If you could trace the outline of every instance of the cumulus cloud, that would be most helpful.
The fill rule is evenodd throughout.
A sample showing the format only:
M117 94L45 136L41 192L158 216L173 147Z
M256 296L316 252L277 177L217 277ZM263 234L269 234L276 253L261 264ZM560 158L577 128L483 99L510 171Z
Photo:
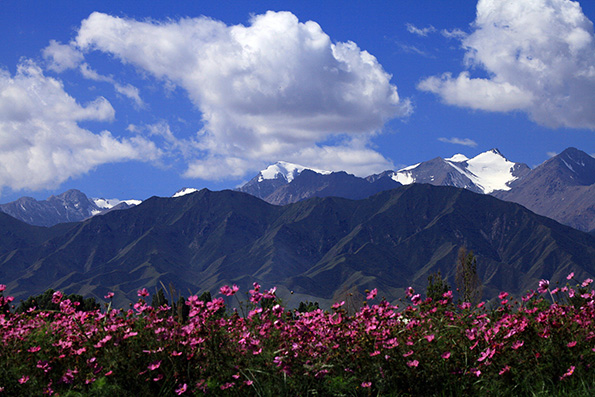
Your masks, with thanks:
M197 148L204 154L189 166L186 176L215 179L223 175L238 176L267 162L290 158L308 148L329 159L340 159L332 150L323 150L323 143L333 137L368 138L379 131L388 120L409 115L413 109L409 101L399 98L396 87L375 57L351 42L333 43L317 23L310 21L302 23L290 12L269 12L251 17L249 26L239 25L232 26L204 17L161 22L126 19L95 12L82 22L75 41L79 49L84 52L96 50L111 54L125 63L133 65L170 84L182 87L202 114L204 126L196 136ZM342 166L339 162L332 169Z
M476 147L477 145L478 144L474 141L468 138L461 139L461 138L454 137L450 138L449 138L442 137L438 138L438 141L446 143L461 145L471 147Z
M526 0L508 1L480 0L477 5L476 19L473 24L473 31L461 39L466 52L465 60L471 71L478 70L487 72L488 77L473 78L468 70L455 77L448 73L423 80L417 88L438 94L444 102L453 105L498 112L519 111L525 112L538 124L554 128L563 127L595 129L595 38L592 22L584 15L578 2L566 0Z
M54 40L50 40L50 44L42 51L43 58L48 62L48 68L58 73L60 73L68 69L75 69L83 61L84 57L82 53L74 47L60 43Z
M40 68L33 61L27 60L18 65L16 74L12 77L7 71L0 71L0 189L8 187L14 190L36 190L55 187L67 179L81 175L101 164L135 159L142 160L153 160L160 154L152 143L142 138L118 139L114 137L107 131L95 134L78 126L78 122L86 120L109 121L114 119L115 111L106 99L101 97L84 106L79 104L65 92L62 83L58 80L45 76Z

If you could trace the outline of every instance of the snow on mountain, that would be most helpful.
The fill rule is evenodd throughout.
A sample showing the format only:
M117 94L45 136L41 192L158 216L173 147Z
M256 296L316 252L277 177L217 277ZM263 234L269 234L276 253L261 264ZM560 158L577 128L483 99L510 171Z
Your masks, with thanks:
M471 182L477 191L488 194L496 190L510 190L510 183L519 178L514 172L518 164L507 160L496 148L482 153L470 159L460 153L446 159L433 159L431 168L438 174L445 169L453 169L460 174L459 181L455 186L469 188L464 181ZM433 175L427 175L430 162L425 162L403 168L395 172L392 179L405 185L417 182L432 183L434 179ZM441 171L437 167L437 160L440 164ZM464 177L461 181L460 177Z
M330 171L321 170L296 164L283 161L279 161L274 164L261 171L258 176L258 182L261 182L265 180L280 179L285 179L289 183L306 168L320 174L329 174L332 172Z
M179 190L171 196L173 197L171 198L175 198L183 196L199 191L198 189L194 188L188 188L186 187Z
M106 209L110 209L122 203L125 203L131 206L139 205L143 200L128 199L130 200L109 199L99 198L91 198L91 201L99 208L103 210Z

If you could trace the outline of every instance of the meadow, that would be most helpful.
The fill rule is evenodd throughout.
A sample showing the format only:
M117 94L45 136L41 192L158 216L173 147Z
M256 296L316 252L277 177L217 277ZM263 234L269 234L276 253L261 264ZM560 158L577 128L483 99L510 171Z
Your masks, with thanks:
M78 310L77 305L58 291L51 297L58 310L39 310L33 307L21 313L15 312L11 296L1 295L6 287L0 285L0 395L108 396L133 395L173 396L177 395L308 396L502 395L566 395L587 396L595 394L595 295L591 279L576 281L570 274L566 285L554 288L544 279L536 289L517 299L502 291L494 302L474 304L454 300L452 290L433 298L423 297L410 288L397 307L381 299L374 290L367 292L367 300L359 310L348 310L346 302L338 302L326 312L311 304L303 311L285 309L275 295L275 289L263 290L257 283L246 294L246 302L242 304L237 286L223 286L214 299L191 295L177 311L166 305L153 307L147 303L149 295L146 289L140 290L138 302L127 310L106 306L100 310Z

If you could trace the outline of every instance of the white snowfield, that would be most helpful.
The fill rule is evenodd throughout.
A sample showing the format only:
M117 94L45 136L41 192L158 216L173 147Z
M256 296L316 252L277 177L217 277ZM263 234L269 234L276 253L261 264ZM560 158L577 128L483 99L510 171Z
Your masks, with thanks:
M102 209L110 209L116 206L121 203L125 203L129 205L138 205L143 201L131 199L127 200L111 199L97 198L90 199L94 202L96 206Z
M185 187L187 188L183 188L175 193L174 194L172 197L173 198L180 197L189 194L199 191L198 189L194 188L189 188Z
M496 190L510 190L509 184L518 178L513 175L513 171L516 164L508 160L496 149L492 149L476 156L470 159L461 154L456 154L450 158L444 159L445 163L449 165L457 171L468 178L486 194L488 194ZM391 178L404 185L416 183L414 170L422 163L399 169Z
M283 161L279 161L274 164L261 171L258 176L258 182L263 182L261 181L267 180L283 178L289 183L298 175L304 170L307 169L323 175L330 174L332 171L321 170L300 165Z

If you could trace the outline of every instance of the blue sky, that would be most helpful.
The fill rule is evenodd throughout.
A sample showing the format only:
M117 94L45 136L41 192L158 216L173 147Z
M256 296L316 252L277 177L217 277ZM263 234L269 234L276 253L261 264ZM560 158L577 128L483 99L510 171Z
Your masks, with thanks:
M560 0L470 1L236 1L232 2L8 1L0 4L0 203L8 202L25 195L41 199L74 187L92 197L145 199L153 195L168 196L184 186L217 190L236 187L276 160L284 160L319 169L343 170L363 176L461 152L469 157L497 147L507 158L533 167L571 146L595 155L595 3Z

